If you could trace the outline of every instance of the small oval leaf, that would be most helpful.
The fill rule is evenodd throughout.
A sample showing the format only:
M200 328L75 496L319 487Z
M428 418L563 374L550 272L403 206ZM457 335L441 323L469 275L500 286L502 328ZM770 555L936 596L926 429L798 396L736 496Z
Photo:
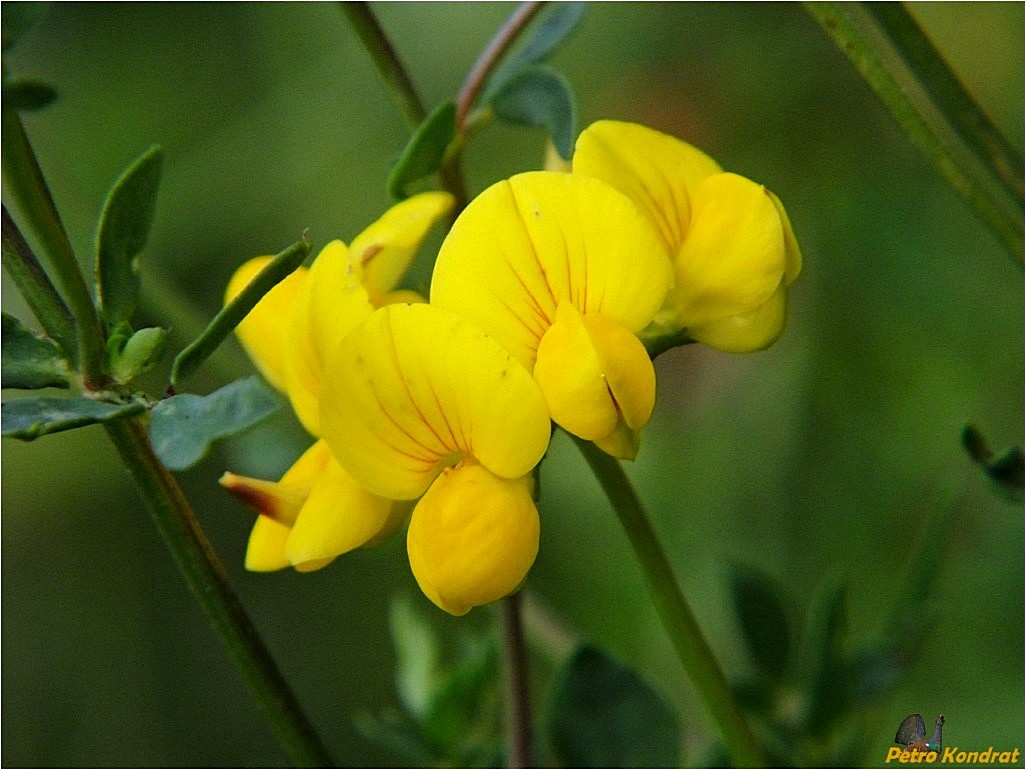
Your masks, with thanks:
M577 133L576 107L571 87L561 74L543 65L536 65L521 71L496 93L491 102L497 116L508 123L531 126L543 126L547 128L557 151L564 160L570 159Z
M161 174L163 153L160 147L153 146L137 159L119 178L108 195L102 211L97 231L96 248L96 278L99 307L109 329L130 320L135 311L139 289L139 258L148 236L153 217Z
M79 398L33 397L10 400L2 403L2 435L28 441L43 435L64 431L93 424L109 422L145 412L147 406L138 402L119 404Z
M3 388L35 389L48 387L65 388L69 387L70 368L59 346L51 339L37 334L25 326L16 318L4 312L2 316L2 362L0 366Z
M455 102L449 101L436 108L421 124L410 139L389 175L387 184L389 193L394 199L401 200L409 196L408 188L416 182L436 172L441 166L445 158L445 154L455 135L455 125L456 107Z
M152 408L149 434L156 454L169 469L177 471L187 469L202 459L215 441L242 432L279 409L278 399L256 375L234 382L206 396L181 394L160 401Z
M680 728L677 715L655 691L635 673L598 650L585 645L571 656L555 689L549 712L549 733L553 750L562 767L680 767Z

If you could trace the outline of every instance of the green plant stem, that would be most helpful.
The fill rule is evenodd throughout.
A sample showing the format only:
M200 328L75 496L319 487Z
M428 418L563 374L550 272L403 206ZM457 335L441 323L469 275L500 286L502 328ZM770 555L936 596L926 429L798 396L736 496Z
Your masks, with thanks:
M527 658L519 594L514 594L502 600L501 605L505 670L507 687L506 732L507 754L506 763L509 768L527 768L533 766L530 706L528 694L528 681Z
M397 53L367 2L343 2L340 6L383 77L388 91L399 108L410 131L414 132L427 116L427 112ZM455 197L453 219L467 205L468 196L458 153L453 153L444 162L438 172L442 187Z
M59 344L67 355L75 353L77 343L74 322L69 311L11 217L4 205L2 211L2 245L3 265L47 334Z
M920 84L901 65L900 56L877 41L882 37L886 42L886 32L876 27L873 17L860 3L806 2L805 7L853 63L909 137L927 156L957 193L961 195L1001 241L1016 262L1022 265L1024 242L1022 212L1011 200L1004 206L991 187L1006 188L971 156L977 154L958 141L953 126L958 123L943 111L948 105L934 102L928 90L918 101L912 97L921 92Z
M503 27L495 35L472 67L461 88L457 100L456 128L458 132L463 130L473 105L489 77L513 43L543 6L544 2L525 2L520 4Z
M2 115L3 177L5 185L17 204L18 212L26 221L45 253L58 285L74 319L77 344L74 350L68 351L88 388L99 389L104 383L103 365L104 339L98 315L62 222L17 111L13 109L4 109Z
M272 724L279 739L298 766L334 767L332 760L278 669L230 585L225 572L173 476L160 462L154 453L143 424L133 417L104 426L132 477L160 532L194 595L209 618L233 662L253 691Z
M678 584L670 564L642 504L619 462L591 443L574 437L575 442L601 485L618 516L641 566L660 620L696 690L720 730L725 746L736 766L765 767L767 763L695 618L693 613Z
M1001 182L1010 196L1022 207L1024 201L1023 158L996 127L964 87L903 4L887 2L864 3L865 10L871 15L931 97L934 103L947 118L962 140L990 169Z

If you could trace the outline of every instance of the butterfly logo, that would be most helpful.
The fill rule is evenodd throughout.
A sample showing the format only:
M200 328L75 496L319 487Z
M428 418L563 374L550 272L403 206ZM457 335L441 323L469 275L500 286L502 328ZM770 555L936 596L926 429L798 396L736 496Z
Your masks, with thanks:
M925 722L920 714L916 713L910 715L903 720L895 736L894 742L914 750L940 752L942 743L942 728L945 722L944 715L936 716L933 734L927 740Z

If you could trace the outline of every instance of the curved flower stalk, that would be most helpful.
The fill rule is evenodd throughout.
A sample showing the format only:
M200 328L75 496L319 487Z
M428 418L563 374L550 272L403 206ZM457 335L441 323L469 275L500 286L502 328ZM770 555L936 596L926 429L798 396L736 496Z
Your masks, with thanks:
M339 461L366 489L384 498L419 500L412 513L407 542L411 568L423 592L439 607L457 616L517 590L537 555L539 531L538 513L532 498L533 484L530 474L545 453L550 435L549 415L542 396L528 372L500 344L465 319L435 306L393 304L379 309L357 326L335 351L325 371L321 395L321 422L324 438Z
M510 351L535 377L555 423L617 457L633 458L638 450L639 432L651 415L655 397L655 373L646 350L635 335L652 321L664 302L673 279L666 250L648 220L628 198L603 181L553 170L519 174L485 189L460 215L441 247L432 278L431 304L449 309L473 321Z
M761 185L736 174L723 171L713 159L683 141L638 124L606 120L591 124L578 138L573 159L573 173L601 179L630 197L656 228L673 265L675 282L655 323L645 334L655 336L685 329L690 338L726 352L747 352L766 348L778 338L786 321L787 289L801 270L800 251L784 207L774 194Z
M264 296L236 330L241 342L267 381L287 395L301 423L315 437L321 436L319 398L326 360L331 352L353 327L372 314L375 306L411 296L393 290L431 226L451 208L452 198L446 193L434 192L415 196L399 204L355 238L350 248L338 239L326 245L309 269L301 267ZM403 520L409 506L368 492L338 464L324 441L316 441L276 483L225 473L220 483L260 514L251 533L246 558L247 569L266 572L292 566L301 571L318 569L349 550L376 542L390 534ZM225 296L230 299L267 263L268 257L256 257L240 267L229 282Z

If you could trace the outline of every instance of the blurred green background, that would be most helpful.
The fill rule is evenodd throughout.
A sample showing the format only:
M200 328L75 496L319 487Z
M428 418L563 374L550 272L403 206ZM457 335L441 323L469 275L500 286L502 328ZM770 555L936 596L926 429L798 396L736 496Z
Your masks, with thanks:
M690 346L658 359L659 402L631 474L654 518L682 584L724 667L733 677L747 668L727 590L727 564L755 564L787 587L796 621L825 575L848 579L853 640L867 638L893 607L910 547L936 501L961 499L950 540L937 589L939 620L911 674L865 725L879 747L865 762L880 765L898 724L908 713L946 714L945 743L971 748L1024 746L1023 509L996 496L958 443L963 424L976 423L998 449L1023 441L1023 272L900 131L849 63L800 6L787 4L596 3L554 61L576 89L582 126L603 116L642 122L696 143L728 168L768 185L786 203L806 261L791 295L791 321L780 343L762 354L738 357ZM166 148L164 179L144 266L142 321L170 326L176 351L215 313L229 274L250 255L278 252L308 227L316 248L337 236L349 240L389 205L384 180L407 135L400 116L338 6L330 3L58 3L8 56L13 72L52 84L60 100L23 118L72 239L86 265L101 201L116 175L153 142ZM181 579L101 429L91 428L3 446L2 547L2 763L7 766L275 766L288 762ZM250 575L241 565L252 516L216 485L223 469L275 478L307 442L287 409L179 477L239 592L339 763L376 767L396 761L357 735L352 715L396 705L387 615L391 596L409 593L446 638L497 622L489 608L450 619L416 593L400 537L312 574ZM659 625L620 527L574 448L560 437L543 467L541 552L527 584L536 656L555 661L571 640L588 640L635 667L681 711L690 762L708 742L712 731ZM990 115L1019 148L1023 138L1023 4L942 3L910 8ZM429 107L454 94L478 53L513 8L511 4L385 3L374 5ZM496 125L471 143L464 160L472 190L542 162L543 133ZM252 371L233 340L187 386L202 394ZM29 318L5 277L4 310Z

